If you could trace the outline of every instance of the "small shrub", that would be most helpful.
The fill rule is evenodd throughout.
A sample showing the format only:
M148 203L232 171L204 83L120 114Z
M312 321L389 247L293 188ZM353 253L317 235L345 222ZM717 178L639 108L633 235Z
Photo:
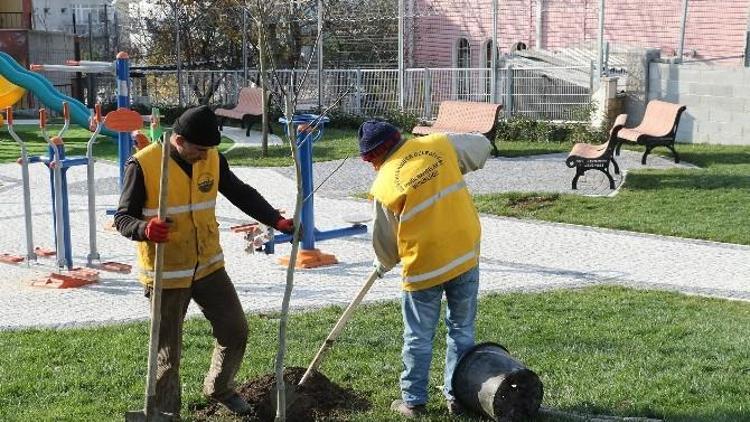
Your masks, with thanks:
M586 142L593 143L599 143L604 140L604 136L601 131L591 129L588 124L575 122L563 123L555 123L550 121L529 119L523 116L514 116L509 119L502 120L497 124L496 141L501 142L517 141L546 143L550 142L561 143Z

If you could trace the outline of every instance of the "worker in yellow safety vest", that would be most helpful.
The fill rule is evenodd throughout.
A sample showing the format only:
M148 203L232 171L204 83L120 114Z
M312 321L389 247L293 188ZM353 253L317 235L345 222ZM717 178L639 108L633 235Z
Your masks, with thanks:
M447 298L446 323L448 330L443 392L451 415L463 412L453 396L452 377L457 362L463 353L474 345L479 274L478 265L480 250L480 220L463 177L465 173L482 168L490 153L490 142L485 136L474 134L436 134L404 140L396 127L384 121L371 120L361 124L358 135L361 158L371 164L378 173L369 192L374 202L373 245L376 257L374 265L381 276L398 264L402 263L402 310L404 326L404 340L402 352L403 368L400 379L401 397L392 403L391 409L402 416L415 417L425 413L428 391L429 370L432 354L432 342L440 315L442 296Z
M219 240L219 233L215 210L217 194L221 194L246 214L267 225L289 234L294 231L293 220L284 218L256 190L239 179L231 170L226 159L216 148L221 139L215 114L207 105L186 110L174 123L170 142L172 147L168 167L169 179L167 221L157 219L162 144L153 143L137 152L127 163L119 206L114 218L115 226L122 235L137 242L139 277L148 297L153 280L156 242L167 242L163 271L163 287L156 387L156 406L161 412L173 414L178 419L181 405L181 386L179 375L183 321L191 299L195 301L211 325L215 343L210 369L204 380L203 394L239 415L246 414L252 409L236 392L234 379L244 355L248 334L247 321L235 289L224 268L224 257Z

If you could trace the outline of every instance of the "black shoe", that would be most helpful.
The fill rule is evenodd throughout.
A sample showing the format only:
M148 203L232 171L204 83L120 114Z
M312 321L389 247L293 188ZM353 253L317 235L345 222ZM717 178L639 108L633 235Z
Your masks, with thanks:
M426 415L427 411L425 405L408 405L402 399L397 399L392 402L391 406L391 410L397 413L406 418L415 418L422 415Z
M247 415L252 411L252 407L248 404L246 400L242 398L239 394L235 393L227 398L220 400L217 399L216 401L225 408L232 413L239 416Z

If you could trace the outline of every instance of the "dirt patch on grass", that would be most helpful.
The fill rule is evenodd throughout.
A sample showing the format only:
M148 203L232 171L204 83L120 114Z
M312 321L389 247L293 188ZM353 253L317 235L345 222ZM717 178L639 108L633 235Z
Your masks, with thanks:
M508 198L508 207L516 211L524 212L535 211L552 205L560 197L557 195L546 195L542 196L525 196Z
M369 401L351 390L339 386L330 381L326 376L315 371L302 388L295 388L293 399L287 408L286 419L290 421L301 422L311 422L322 419L335 419L346 412L367 410L370 406ZM266 374L248 381L237 388L238 393L253 407L253 412L241 418L232 418L224 408L215 403L196 411L195 418L200 421L221 419L226 420L240 420L244 422L260 422L273 421L276 413L276 387L275 374ZM285 369L284 378L288 385L296 385L304 374L306 368L293 367Z

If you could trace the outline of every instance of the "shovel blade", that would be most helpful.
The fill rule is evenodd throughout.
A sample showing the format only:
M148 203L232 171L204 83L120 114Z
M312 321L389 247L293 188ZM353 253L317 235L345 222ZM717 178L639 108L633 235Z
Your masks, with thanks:
M134 411L129 411L125 413L125 422L169 422L177 419L171 414L157 411L152 413L148 414L143 410L138 410Z

